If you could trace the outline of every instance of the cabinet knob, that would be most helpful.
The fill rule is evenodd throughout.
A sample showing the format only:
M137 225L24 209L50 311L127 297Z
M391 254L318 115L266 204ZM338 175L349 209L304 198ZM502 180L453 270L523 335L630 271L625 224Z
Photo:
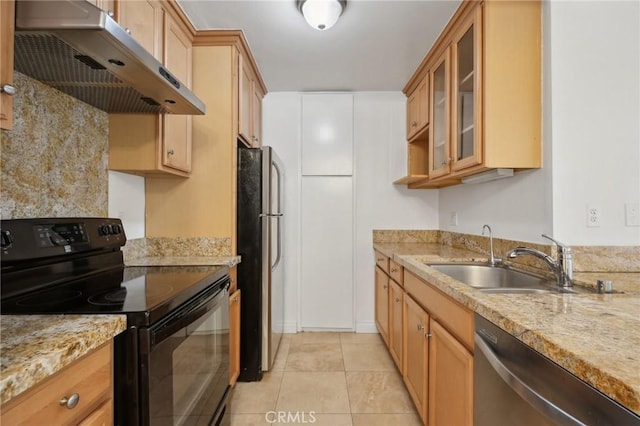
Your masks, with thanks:
M131 30L129 28L125 28L125 32L130 35L131 35Z
M59 402L61 406L65 406L69 409L72 409L76 407L79 401L80 397L78 393L73 393L68 399L66 396L61 398Z
M397 303L401 302L400 301L400 300L397 296L395 299L396 304Z
M114 12L111 10L110 9L107 13L108 16L112 18L114 17Z
M0 91L1 93L5 93L10 96L12 96L16 94L17 92L17 88L16 90L15 86L9 84L5 84L1 86L0 87Z
M429 338L433 335L430 333L426 333L424 334L425 338Z
M376 260L377 262L381 262L385 259L381 258L377 258Z
M390 272L391 271L393 273L397 272L399 270L396 268L391 268Z
M420 331L424 329L424 326L422 324L418 324L417 326L417 330Z
M417 123L416 121L412 121L411 123L411 127L415 127L413 128L417 127Z
M387 289L387 285L383 285L383 289L387 290L385 289Z
M446 165L450 163L451 163L452 159L450 158L447 159L442 161L442 165Z
M232 302L236 303L238 302L238 298L237 296L233 298L232 301Z
M167 155L174 155L174 151L175 150L171 149L167 151Z

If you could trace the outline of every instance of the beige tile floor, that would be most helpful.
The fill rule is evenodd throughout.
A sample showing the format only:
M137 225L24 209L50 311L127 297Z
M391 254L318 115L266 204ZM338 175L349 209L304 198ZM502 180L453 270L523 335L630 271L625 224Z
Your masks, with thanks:
M421 421L405 388L401 377L379 334L331 333L300 333L284 335L272 371L265 373L262 381L245 383L239 382L235 388L230 407L232 426L295 425L339 426L420 426Z

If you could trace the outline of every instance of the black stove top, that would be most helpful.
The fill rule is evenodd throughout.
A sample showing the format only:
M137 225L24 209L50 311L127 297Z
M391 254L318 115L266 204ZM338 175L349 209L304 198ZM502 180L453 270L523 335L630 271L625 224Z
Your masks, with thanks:
M128 326L148 326L201 292L214 290L215 286L224 287L228 282L228 266L174 266L152 267L125 267L120 247L125 244L124 231L118 219L75 218L71 219L39 219L2 221L2 273L0 309L1 314L126 314Z

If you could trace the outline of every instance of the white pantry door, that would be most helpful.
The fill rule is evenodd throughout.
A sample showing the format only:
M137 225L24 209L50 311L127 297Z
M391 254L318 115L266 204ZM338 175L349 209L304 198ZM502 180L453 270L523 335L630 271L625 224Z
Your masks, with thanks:
M351 176L302 176L301 191L301 278L300 292L301 326L302 330L323 329L339 329L352 330L354 326L353 295L353 181Z

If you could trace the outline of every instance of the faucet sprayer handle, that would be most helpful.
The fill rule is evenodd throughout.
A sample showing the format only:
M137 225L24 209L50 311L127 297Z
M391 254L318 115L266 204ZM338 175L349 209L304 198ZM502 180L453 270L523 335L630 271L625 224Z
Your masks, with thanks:
M563 252L571 252L571 248L569 246L562 243L553 238L548 235L544 234L541 234L541 236L549 240L553 243Z

